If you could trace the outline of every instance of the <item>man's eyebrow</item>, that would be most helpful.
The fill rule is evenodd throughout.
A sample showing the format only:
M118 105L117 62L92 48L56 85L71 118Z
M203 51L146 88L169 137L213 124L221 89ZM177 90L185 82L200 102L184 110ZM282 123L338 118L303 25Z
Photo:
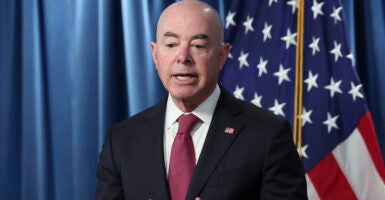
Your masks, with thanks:
M205 34L198 34L192 37L194 38L191 39L201 39L208 40L209 38L209 36Z
M174 37L178 38L180 37L176 34L171 32L165 32L163 35L163 36L168 37Z
M196 35L195 35L191 38L194 39L199 39L208 40L209 38L210 37L206 34L198 34ZM172 37L179 38L179 35L176 34L172 32L167 31L169 32L166 32L162 35L165 37Z

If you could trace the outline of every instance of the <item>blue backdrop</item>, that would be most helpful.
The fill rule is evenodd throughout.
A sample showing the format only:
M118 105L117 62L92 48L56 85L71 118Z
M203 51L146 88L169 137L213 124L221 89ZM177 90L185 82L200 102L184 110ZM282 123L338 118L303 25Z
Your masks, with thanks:
M149 42L155 39L156 21L161 12L171 1L154 1L67 0L0 0L0 189L0 199L37 199L41 200L64 199L84 200L93 198L96 184L96 169L99 151L107 128L114 123L138 112L155 103L165 92L157 76L151 57ZM383 153L385 156L385 78L385 57L383 49L385 49L385 5L382 0L358 1L343 0L345 9L350 41L356 55L357 65L374 119ZM223 17L227 14L227 5L223 0L207 2L218 9Z

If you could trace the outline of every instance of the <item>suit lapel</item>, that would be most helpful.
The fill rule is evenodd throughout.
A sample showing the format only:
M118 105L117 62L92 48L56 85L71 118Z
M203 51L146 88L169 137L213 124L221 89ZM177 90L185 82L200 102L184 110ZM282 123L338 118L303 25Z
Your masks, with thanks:
M239 121L234 117L242 111L242 108L237 107L234 101L232 96L222 89L221 95L214 113L213 117L206 139L204 146L201 153L190 184L186 199L193 199L199 195L202 189L206 183L208 179L222 158L226 151L231 145L234 139L236 138L243 126L243 123Z
M151 180L152 181L153 189L161 196L159 198L170 199L170 196L168 186L167 178L165 170L164 157L164 149L163 142L164 126L165 114L164 116L167 100L167 95L154 107L152 111L150 111L146 117L147 121L148 119L147 133L153 134L153 137L149 137L154 139L154 145L149 145L148 151L156 153L155 159L147 163L153 163L153 176Z

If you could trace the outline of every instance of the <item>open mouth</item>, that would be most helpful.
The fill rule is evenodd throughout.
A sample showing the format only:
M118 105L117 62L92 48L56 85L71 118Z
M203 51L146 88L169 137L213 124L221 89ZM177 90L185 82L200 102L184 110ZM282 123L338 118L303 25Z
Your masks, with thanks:
M191 79L189 78L193 78L193 76L185 75L178 75L176 76L178 80L180 80L185 81Z

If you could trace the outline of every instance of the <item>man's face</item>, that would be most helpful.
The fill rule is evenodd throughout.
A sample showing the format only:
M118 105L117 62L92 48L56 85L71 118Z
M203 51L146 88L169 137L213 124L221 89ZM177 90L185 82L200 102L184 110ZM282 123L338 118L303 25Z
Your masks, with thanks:
M227 57L229 49L228 45L223 45L219 38L218 27L212 24L212 20L207 16L195 13L194 9L189 11L175 10L169 12L163 16L158 26L157 37L157 42L151 44L152 52L153 56L159 76L164 86L170 93L175 103L181 102L189 104L198 104L196 106L202 102L209 96L216 86L218 75Z

